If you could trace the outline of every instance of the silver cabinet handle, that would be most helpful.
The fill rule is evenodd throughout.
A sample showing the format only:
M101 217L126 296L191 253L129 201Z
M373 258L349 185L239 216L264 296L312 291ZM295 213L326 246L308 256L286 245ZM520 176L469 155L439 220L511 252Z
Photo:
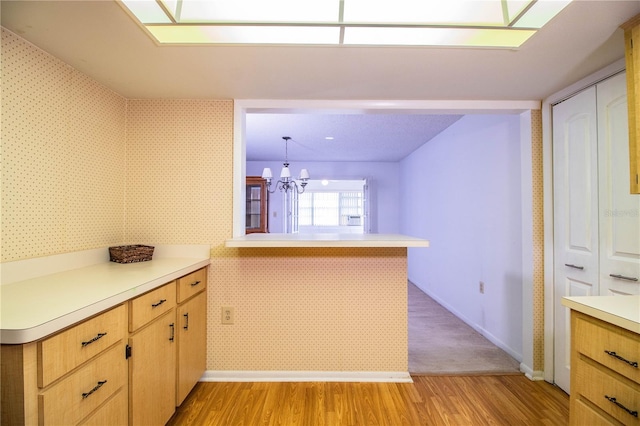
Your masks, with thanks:
M630 277L617 274L609 274L609 276L614 278L619 279L631 281L637 282L638 280L638 278L634 277Z
M576 269L583 270L584 270L584 267L583 266L579 266L572 264L565 264L565 266Z

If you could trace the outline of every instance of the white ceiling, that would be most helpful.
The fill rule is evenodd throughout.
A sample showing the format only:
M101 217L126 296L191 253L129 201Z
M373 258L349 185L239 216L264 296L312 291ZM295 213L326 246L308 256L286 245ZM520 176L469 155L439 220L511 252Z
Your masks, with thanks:
M576 0L518 50L404 47L198 46L157 46L114 0L57 1L1 0L0 20L3 26L127 98L235 99L430 100L541 100L624 56L623 34L620 25L640 12L640 0L613 1ZM255 132L273 142L281 152L282 136L290 136L302 146L327 137L330 123L337 148L347 141L358 144L351 148L352 153L365 153L372 159L382 158L384 151L408 144L403 156L447 126L445 117L412 115L404 117L376 115L378 122L373 122L371 117L355 115L325 117L323 125L310 125L302 115L281 117L281 125L263 120L269 126ZM335 151L341 159L356 159L347 152ZM384 148L379 154L374 152L376 147ZM348 134L347 128L359 129ZM255 157L267 155L250 153ZM320 158L317 150L314 158Z

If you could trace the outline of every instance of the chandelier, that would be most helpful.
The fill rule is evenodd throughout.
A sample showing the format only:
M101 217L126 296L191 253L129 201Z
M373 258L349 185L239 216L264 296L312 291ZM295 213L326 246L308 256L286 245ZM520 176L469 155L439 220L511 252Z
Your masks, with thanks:
M275 193L276 188L285 193L295 190L298 194L302 194L304 191L309 179L309 174L307 169L301 169L299 177L300 183L298 184L295 179L291 178L291 173L289 168L288 155L288 141L292 138L284 135L282 138L285 142L285 160L280 174L280 178L276 183L272 191L271 188L271 182L273 177L271 169L267 167L263 169L262 178L267 181L267 189L269 193Z

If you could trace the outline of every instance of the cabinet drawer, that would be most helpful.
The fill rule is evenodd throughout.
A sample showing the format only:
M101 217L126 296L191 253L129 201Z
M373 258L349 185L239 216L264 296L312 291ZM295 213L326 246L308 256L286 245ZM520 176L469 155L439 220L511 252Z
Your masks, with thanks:
M127 363L125 356L125 344L116 344L116 345L92 361L83 366L75 372L39 395L38 400L38 407L41 419L45 425L65 425L76 424L91 413L117 391L126 387L127 381Z
M178 292L178 303L180 303L197 293L205 289L207 284L207 268L202 268L190 274L180 278L177 280Z
M57 379L98 354L106 348L123 339L126 333L126 305L121 305L42 341L38 342L38 387L45 387Z
M168 311L176 306L176 287L175 280L165 285L142 295L130 301L129 316L129 331L132 332Z
M611 420L607 415L593 409L589 405L579 398L575 398L571 401L570 412L570 420L569 424L572 426L583 426L587 425L592 426L612 426L618 424L615 420Z
M79 424L82 426L102 426L106 425L113 426L127 426L128 422L128 403L126 387L123 387L121 390L117 391L115 395L88 418L84 420Z
M590 317L576 313L575 330L575 350L619 373L640 384L640 336Z
M579 358L577 365L572 367L576 369L575 373L576 375L575 387L572 391L579 393L575 397L580 398L580 395L587 399L592 403L614 418L625 424L634 425L640 425L640 420L637 416L638 411L640 411L640 386L636 384L631 385L619 380L601 366L596 366ZM627 408L623 408L607 398L615 398L616 402ZM635 416L626 410L637 412Z

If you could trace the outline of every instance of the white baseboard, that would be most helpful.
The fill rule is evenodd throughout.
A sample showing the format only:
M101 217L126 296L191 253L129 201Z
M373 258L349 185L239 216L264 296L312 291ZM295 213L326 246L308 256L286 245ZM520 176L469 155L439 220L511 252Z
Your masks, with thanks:
M372 382L413 383L409 372L346 371L283 371L243 370L207 370L199 381L206 382Z

